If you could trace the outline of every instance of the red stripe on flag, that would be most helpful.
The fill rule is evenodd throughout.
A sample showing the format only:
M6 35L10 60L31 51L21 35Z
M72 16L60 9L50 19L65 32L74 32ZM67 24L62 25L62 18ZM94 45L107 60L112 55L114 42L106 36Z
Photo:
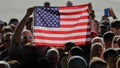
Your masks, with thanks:
M33 43L37 45L35 46L41 46L39 45L44 46L56 46L63 47L65 45L63 44L52 43L46 42L48 43L39 42L35 42ZM75 43L78 47L81 43L81 45L84 44L82 45L89 44L90 44L90 41L85 41L87 42L75 42Z
M54 34L68 34L73 33L86 32L91 30L89 29L80 29L68 31L53 31L40 29L35 29L34 32L39 33Z
M70 6L66 8L66 6L62 6L58 8L61 10L69 10L74 9L72 10L77 9L84 8L89 4L83 4L83 5L71 6Z
M68 24L63 24L59 27L64 28L71 28L79 26L83 26L88 25L88 22L84 22L80 23L72 24L66 25ZM82 29L81 28L81 30L82 30Z

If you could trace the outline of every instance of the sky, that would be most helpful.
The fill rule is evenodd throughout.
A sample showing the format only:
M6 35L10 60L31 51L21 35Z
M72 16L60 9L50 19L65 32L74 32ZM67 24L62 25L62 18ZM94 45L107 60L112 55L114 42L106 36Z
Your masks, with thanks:
M103 14L104 16L104 9L110 7L112 7L115 13L119 20L120 18L120 10L119 3L120 5L120 0L0 0L0 19L4 20L2 21L10 22L8 21L12 18L16 18L20 21L21 21L25 14L27 10L27 8L35 6L43 6L44 4L44 2L50 2L51 4L51 6L66 6L66 2L69 1L73 2L73 5L87 4L87 3L91 2L96 15L96 20L100 21L102 16Z

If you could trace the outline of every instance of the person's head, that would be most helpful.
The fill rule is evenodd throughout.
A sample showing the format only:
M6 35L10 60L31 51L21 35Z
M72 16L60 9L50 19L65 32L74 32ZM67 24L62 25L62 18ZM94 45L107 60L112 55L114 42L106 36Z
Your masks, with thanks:
M56 48L59 52L59 56L62 56L64 54L64 50L63 47L58 47Z
M92 43L90 54L90 58L92 59L94 57L98 57L103 58L103 54L104 50L103 45L100 43L94 43L93 45Z
M91 42L92 44L97 43L101 43L103 46L103 48L105 44L103 38L101 37L94 37Z
M100 36L103 36L104 33L110 30L110 22L106 20L102 20L104 21L101 21L100 28Z
M109 68L109 66L106 61L105 61L102 59L98 57L93 57L90 61L88 68Z
M89 14L89 18L92 20L95 20L95 16L96 18L95 13L93 9Z
M76 46L75 43L71 42L67 42L66 44L65 42L64 49L64 50L68 52L72 47Z
M4 26L2 29L3 34L7 32L13 32L12 28L10 27L12 26L7 25L9 26Z
M120 20L115 19L115 21L114 19L111 23L111 31L113 31L115 35L120 35Z
M78 46L75 46L70 49L68 54L70 55L67 57L76 56L83 56L83 49Z
M50 7L50 2L45 2L44 5L46 7Z
M87 64L86 60L82 57L78 56L73 56L69 58L68 63L68 68L87 68Z
M16 27L18 25L19 21L17 18L11 18L9 22L9 25L14 24Z
M106 20L104 20L100 22L102 23L100 24L104 24L102 25L107 26L107 30L109 31L110 29L110 21Z
M21 41L23 45L28 44L26 43L31 43L32 45L32 36L33 38L31 31L29 30L24 30L21 35Z
M14 31L18 24L19 24L19 20L16 18L11 18L8 24L10 26L11 26L12 31Z
M0 68L10 68L10 64L5 61L0 61Z
M110 18L109 20L108 16L103 15L101 21L105 20L110 21Z
M99 21L95 20L91 20L91 31L93 31L97 33L98 35L99 29Z
M107 31L109 32L105 32L103 35L103 37L105 44L106 49L107 48L111 48L112 46L112 40L115 35L112 31Z
M110 65L110 68L116 68L116 64L115 64L117 60L118 55L119 55L117 51L113 48L109 48L105 50L103 54L103 57L106 62Z
M116 68L120 68L120 56L119 56L116 63Z
M50 62L50 66L52 67L56 66L59 60L59 51L57 49L53 48L52 48L48 50L46 54L46 56L49 62Z
M67 1L66 5L69 6L73 6L73 3L71 1Z
M115 35L113 38L112 43L112 47L115 48L119 48L118 42L118 38L120 38L120 35Z
M3 37L3 41L5 48L7 48L11 45L12 37L13 33L9 32L8 32L4 34Z

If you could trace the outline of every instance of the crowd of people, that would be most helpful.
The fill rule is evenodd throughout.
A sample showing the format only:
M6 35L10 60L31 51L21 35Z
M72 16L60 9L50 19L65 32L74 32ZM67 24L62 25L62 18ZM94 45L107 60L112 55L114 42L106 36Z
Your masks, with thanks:
M16 18L14 18L10 19L9 23L3 22L5 21L0 20L0 68L120 68L120 25L120 21L116 16L112 8L109 8L109 16L102 15L101 21L99 21L95 19L96 15L91 3L90 2L88 6L89 8L89 15L91 26L91 43L86 45L77 45L73 42L69 42L65 43L63 47L59 47L43 46L35 46L31 43L33 43L33 34L32 26L33 18L31 15L33 14L34 8L35 7L32 7L28 8L26 13L22 20L20 21ZM50 3L49 2L45 2L44 6L46 7L50 7ZM67 4L67 6L73 6L72 2L68 1ZM110 20L109 17L112 17L113 19L114 20Z

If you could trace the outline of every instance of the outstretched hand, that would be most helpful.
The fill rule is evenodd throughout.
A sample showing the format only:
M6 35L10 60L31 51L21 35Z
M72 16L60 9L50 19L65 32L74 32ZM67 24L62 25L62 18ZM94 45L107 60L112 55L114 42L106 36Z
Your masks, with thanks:
M27 9L27 15L32 15L33 11L34 11L34 7L31 7Z
M88 11L91 12L92 12L93 8L91 3L92 2L88 3Z
M116 18L116 16L112 8L109 8L109 16L112 16L115 20Z

